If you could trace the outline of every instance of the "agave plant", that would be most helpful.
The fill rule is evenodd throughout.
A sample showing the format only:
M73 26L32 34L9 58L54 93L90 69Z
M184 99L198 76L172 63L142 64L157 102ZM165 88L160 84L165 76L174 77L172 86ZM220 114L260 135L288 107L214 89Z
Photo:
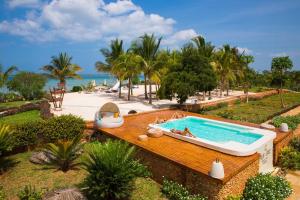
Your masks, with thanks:
M93 199L108 199L112 200L119 199L123 199L128 197L133 187L133 183L132 181L135 177L142 176L148 176L149 174L146 168L137 161L133 159L135 148L130 146L126 143L119 141L113 141L109 140L105 143L95 143L91 145L87 148L87 154L84 158L83 165L88 173L88 175L85 181L85 186L87 186L87 194L88 198Z
M8 125L2 125L4 124L0 125L0 156L5 152L11 150L11 149L13 145L12 136L12 132L9 127Z
M83 136L79 135L72 140L60 140L56 143L51 143L46 145L44 151L49 154L49 161L44 164L46 164L53 167L63 171L64 172L66 172L71 169L76 169L76 167L81 163L76 161L79 156L82 149L83 145L80 141L82 137Z

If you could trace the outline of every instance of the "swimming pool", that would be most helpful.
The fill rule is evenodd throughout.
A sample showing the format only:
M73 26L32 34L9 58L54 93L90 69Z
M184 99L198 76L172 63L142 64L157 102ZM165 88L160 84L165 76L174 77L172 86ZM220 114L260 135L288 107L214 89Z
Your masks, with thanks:
M240 156L248 156L257 152L261 154L260 165L264 168L259 172L266 172L273 169L273 141L276 137L276 133L272 131L236 124L220 121L200 117L188 116L180 119L170 120L164 123L158 124L149 124L150 127L163 130L166 135L189 142L195 144L231 155ZM172 133L170 129L183 130L188 127L190 131L195 137L195 138Z

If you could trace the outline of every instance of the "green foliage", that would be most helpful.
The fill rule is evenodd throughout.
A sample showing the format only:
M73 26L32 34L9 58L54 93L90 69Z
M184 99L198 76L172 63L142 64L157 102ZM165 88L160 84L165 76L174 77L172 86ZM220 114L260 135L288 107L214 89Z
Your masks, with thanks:
M24 188L19 191L18 196L20 200L42 200L42 198L43 192L36 190L36 188L31 186L32 185L26 185Z
M91 144L87 150L87 154L84 159L83 164L88 174L85 180L84 184L88 188L86 192L87 196L91 199L108 199L112 200L119 199L124 199L128 197L133 188L133 178L141 176L148 176L149 174L145 166L141 165L138 161L134 159L135 148L126 143L119 141L113 141L109 140L104 143L95 143Z
M49 158L49 162L45 163L46 164L53 167L63 171L64 172L66 172L71 169L75 169L80 163L76 161L79 156L83 146L82 147L81 141L80 141L82 137L81 135L77 135L73 140L60 140L56 143L53 143L47 144L44 150L45 152L50 154Z
M83 132L85 127L85 123L83 119L79 117L72 115L62 115L60 116L51 118L45 122L42 133L45 140L47 141L51 141L52 142L61 139L65 139L70 140L74 139L77 135L81 135Z
M227 119L238 120L242 120L238 117L240 116L235 116L233 111L231 110L225 110L216 114L219 116Z
M300 115L295 115L297 116L278 116L273 118L272 121L273 125L276 127L281 127L279 126L283 123L287 123L289 127L289 129L295 130L297 127L299 123L300 125Z
M241 200L241 197L239 196L235 196L229 195L231 196L227 196L225 200Z
M279 157L279 164L282 168L289 169L300 169L300 152L293 148L293 147L288 146L281 149L281 151Z
M14 139L14 147L20 147L36 145L38 144L38 135L42 134L42 130L44 126L45 122L41 120L37 121L31 122L25 122L17 125L13 127L14 129L14 135L13 133Z
M204 55L193 44L188 44L183 48L182 53L182 58L179 64L173 65L169 72L163 80L160 88L158 92L158 97L163 98L171 99L175 96L180 104L184 103L188 98L190 96L194 95L198 91L202 92L205 91L210 91L216 87L216 76L212 68L209 63L209 58Z
M19 101L23 100L23 96L22 98L21 96L17 94L12 92L8 93L1 93L0 91L0 103L4 102L8 102Z
M83 90L81 86L73 86L72 90L70 91L73 92L79 92Z
M299 137L294 137L290 142L290 146L292 147L299 152L300 152L300 137L298 136Z
M2 66L0 63L0 89L4 86L5 86L7 82L9 77L13 72L17 70L18 69L14 66L12 66L8 68L4 71Z
M5 200L6 199L6 195L4 191L2 186L0 184L0 200Z
M13 79L8 82L7 85L9 89L10 90L18 92L21 95L26 99L28 100L37 99L41 98L44 94L43 89L46 83L46 79L45 76L39 74L28 72L20 72L14 76Z
M250 178L247 182L243 194L243 200L248 200L252 199L259 200L283 200L289 196L292 192L291 186L290 185L288 181L281 177L275 176L273 176L269 174L260 174L255 177Z
M191 195L187 189L183 186L182 185L175 182L164 179L162 189L162 193L170 200L205 200L208 198L203 197L200 195Z
M0 125L0 155L1 157L3 153L11 150L13 146L13 138L12 133L13 133L10 128L9 126L5 125Z

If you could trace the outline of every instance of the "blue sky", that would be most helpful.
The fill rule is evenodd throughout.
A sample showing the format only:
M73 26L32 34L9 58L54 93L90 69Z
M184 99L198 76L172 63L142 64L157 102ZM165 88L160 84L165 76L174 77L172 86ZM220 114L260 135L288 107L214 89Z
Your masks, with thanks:
M255 57L255 62L251 65L258 70L270 69L271 57L285 55L289 55L294 63L294 69L300 70L300 27L297 19L300 19L300 0L256 0L246 1L228 0L224 1L216 0L152 0L114 1L92 0L1 0L0 11L0 63L5 66L16 65L22 70L37 71L42 66L49 63L52 56L64 51L73 56L73 62L83 67L83 73L94 73L94 62L104 59L99 52L99 48L106 47L111 39L117 37L124 39L128 44L137 37L146 32L164 36L163 47L177 48L199 33L218 47L226 43L236 46Z

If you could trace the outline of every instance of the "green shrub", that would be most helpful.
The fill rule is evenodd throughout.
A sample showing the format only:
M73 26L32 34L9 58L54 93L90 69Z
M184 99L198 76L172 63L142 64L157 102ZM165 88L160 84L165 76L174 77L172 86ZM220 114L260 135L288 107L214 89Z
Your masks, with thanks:
M258 200L283 200L289 196L292 192L291 186L290 186L289 182L284 179L284 178L276 176L273 176L269 174L260 174L255 177L250 178L247 182L243 194L243 200L249 200L253 199Z
M79 117L72 115L62 115L60 116L51 118L45 122L43 129L43 136L45 140L46 141L53 142L62 139L72 140L73 139L77 136L82 134L84 130L85 126L85 123L83 119Z
M231 196L227 196L226 199L227 200L241 200L241 197L239 196L235 196L229 195Z
M0 200L5 200L6 198L6 196L2 186L0 184Z
M217 104L217 108L221 108L228 107L228 103L226 102L220 102L222 103Z
M282 149L279 156L279 164L282 168L289 169L300 169L300 152L299 152L292 147L287 146Z
M78 135L72 140L60 140L56 143L55 144L53 143L47 144L44 150L46 152L50 154L49 158L49 162L45 163L46 164L53 167L63 171L64 172L66 172L71 169L76 169L76 167L80 165L80 163L76 161L79 156L83 146L80 140L81 140L82 136Z
M300 137L298 136L299 137L294 137L290 142L290 146L292 147L299 152L300 152Z
M241 104L243 102L239 99L235 101L234 104L237 105Z
M88 173L88 174L83 184L87 187L86 194L89 199L126 199L130 194L133 188L133 178L141 176L148 176L149 174L148 170L136 160L134 158L135 148L121 141L113 141L109 140L104 143L98 143L100 142L90 144L87 148L87 154L85 158L84 156L83 163L84 167Z
M9 81L7 85L10 91L11 90L17 92L21 95L26 99L29 100L36 99L40 99L43 95L44 94L43 89L46 83L46 79L45 76L39 74L28 72L19 72L14 76L12 80Z
M41 120L37 121L31 122L26 122L21 124L17 124L14 128L14 135L13 133L14 139L14 147L20 147L36 145L38 144L38 135L42 134L43 130L42 130L45 124L45 122Z
M295 115L297 116L279 116L275 117L272 119L272 123L273 123L275 127L279 127L282 123L287 123L289 127L289 129L295 130L297 127L299 123L300 125L300 115Z
M19 95L15 93L0 93L0 102L8 102L19 101L24 100L22 99L24 98Z
M0 157L1 157L3 153L11 150L13 146L13 138L11 128L10 130L9 126L2 124L0 124Z
M227 119L237 120L241 120L242 119L238 116L234 115L234 114L232 110L225 110L216 114L219 116Z
M83 90L81 86L73 86L72 90L70 91L73 92L79 92Z
M183 186L182 185L175 182L164 179L162 189L162 193L170 200L204 200L208 199L200 195L191 195L187 189Z
M39 191L37 191L35 187L33 187L30 185L26 185L24 188L19 191L18 196L20 200L42 200L42 198L43 192Z

